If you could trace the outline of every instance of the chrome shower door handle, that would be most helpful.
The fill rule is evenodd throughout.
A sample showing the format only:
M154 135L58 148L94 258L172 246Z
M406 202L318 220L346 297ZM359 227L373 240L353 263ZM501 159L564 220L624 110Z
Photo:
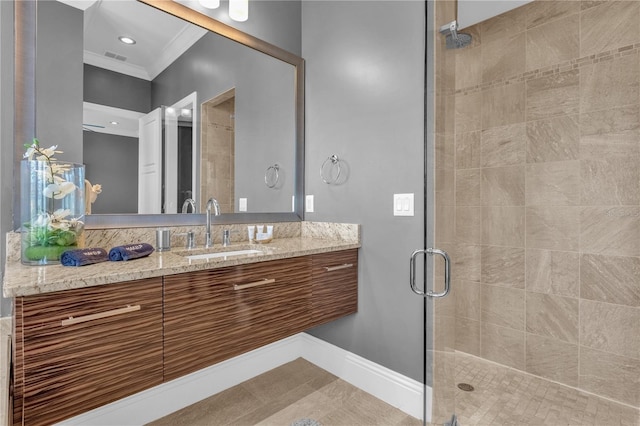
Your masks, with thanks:
M428 291L426 295L430 297L436 298L440 298L444 297L449 293L450 289L450 265L451 263L449 255L444 251L442 250L431 248L426 249L426 253L432 255L436 254L441 256L444 260L445 264L444 285L444 289L442 292L436 293L432 291Z
M423 249L418 249L420 250L415 250L412 254L410 258L410 286L412 291L421 296L425 296L426 292L416 287L415 280L415 259L418 254L422 253L426 253L427 251Z
M413 252L410 259L410 286L412 291L418 295L436 298L446 297L450 290L450 257L445 251L432 248L420 249ZM445 277L444 275L445 286L442 292L437 293L430 290L428 291L420 290L415 283L415 275L416 277L415 268L415 259L417 255L423 253L431 255L436 254L444 258L445 264Z

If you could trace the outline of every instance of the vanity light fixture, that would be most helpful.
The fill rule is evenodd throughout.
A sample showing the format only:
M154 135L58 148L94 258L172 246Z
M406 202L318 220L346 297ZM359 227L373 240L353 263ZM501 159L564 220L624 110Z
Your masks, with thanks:
M234 20L240 22L245 22L248 18L248 0L229 0L229 14L230 18Z
M199 0L199 3L202 7L210 9L214 9L218 8L220 4L220 0Z
M119 36L118 38L120 42L121 42L128 45L132 45L136 44L136 40L130 37L126 36Z

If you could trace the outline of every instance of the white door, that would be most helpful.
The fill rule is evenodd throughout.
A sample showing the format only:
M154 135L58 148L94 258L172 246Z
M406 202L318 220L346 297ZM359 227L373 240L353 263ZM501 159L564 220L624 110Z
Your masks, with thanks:
M139 119L139 141L138 194L138 213L143 214L156 214L161 213L162 205L162 108L158 108Z

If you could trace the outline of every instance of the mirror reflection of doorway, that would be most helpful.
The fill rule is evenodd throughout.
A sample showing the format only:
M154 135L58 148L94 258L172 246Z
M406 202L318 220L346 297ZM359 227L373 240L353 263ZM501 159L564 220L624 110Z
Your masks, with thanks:
M198 201L200 211L205 211L207 200L212 197L217 199L222 213L233 213L235 202L235 150L234 146L235 140L235 87L203 103L201 109L201 168L200 191L202 195Z

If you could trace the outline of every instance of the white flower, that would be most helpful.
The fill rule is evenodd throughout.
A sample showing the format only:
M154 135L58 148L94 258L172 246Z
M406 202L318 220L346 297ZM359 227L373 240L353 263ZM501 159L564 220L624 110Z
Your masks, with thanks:
M48 198L61 199L65 197L69 194L75 191L76 187L72 182L62 180L60 183L54 183L50 184L44 189L43 194Z

